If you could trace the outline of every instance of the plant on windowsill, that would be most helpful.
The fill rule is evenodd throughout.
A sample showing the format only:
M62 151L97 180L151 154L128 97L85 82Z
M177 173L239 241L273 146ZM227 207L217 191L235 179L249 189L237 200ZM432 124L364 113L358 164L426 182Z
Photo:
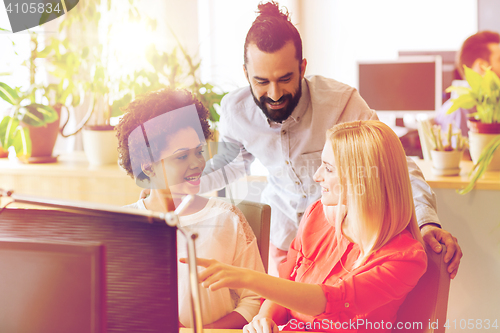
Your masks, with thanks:
M430 152L432 160L433 167L432 169L433 173L439 176L449 176L458 175L460 172L459 164L462 159L463 153L467 146L467 139L462 136L460 131L453 133L452 126L450 123L448 129L444 136L445 140L442 139L442 133L440 125L435 125L431 127L424 127L424 132L431 140L433 148Z
M474 163L474 167L471 173L471 180L467 187L459 191L460 194L465 194L472 190L476 181L487 171L500 170L500 150L496 150L500 145L500 79L490 68L486 69L484 75L481 75L464 65L465 76L470 88L462 87L448 87L447 92L455 91L458 95L448 113L449 114L461 108L466 109L471 109L475 108L475 112L471 113L468 121L469 131L469 142L471 157Z
M55 92L51 85L35 84L35 74L37 70L37 61L45 56L45 51L38 51L38 37L36 33L30 32L30 57L24 64L29 70L29 87L25 90L19 87L14 88L3 82L0 82L0 97L7 102L12 105L8 114L3 117L0 123L0 139L1 145L6 150L10 147L14 148L16 155L20 161L34 163L53 162L57 159L51 155L59 131L59 117L62 105L62 95L69 97L74 92L70 89L65 89L61 96L61 90ZM49 95L53 95L51 99L45 98Z

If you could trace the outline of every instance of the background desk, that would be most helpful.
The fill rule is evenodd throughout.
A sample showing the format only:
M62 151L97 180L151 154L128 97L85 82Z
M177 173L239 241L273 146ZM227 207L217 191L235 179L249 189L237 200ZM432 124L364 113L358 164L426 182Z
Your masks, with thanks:
M97 167L90 167L83 152L76 152L71 154L66 154L59 157L58 163L40 164L17 164L5 158L0 159L0 188L7 190L13 190L17 193L22 194L70 200L78 200L101 203L123 206L137 201L141 190L135 183L134 179L130 177L116 164Z
M421 160L417 162L422 170L427 181L435 192L437 199L438 214L444 229L452 233L458 240L464 254L457 276L451 283L448 310L448 319L457 321L457 329L450 329L451 332L459 331L459 324L461 319L469 320L488 319L492 321L497 319L500 326L500 172L493 172L487 173L478 182L473 190L465 195L459 195L455 190L465 187L469 180L468 174L472 167L472 162L461 162L462 171L460 175L455 177L439 177L432 175L430 163Z

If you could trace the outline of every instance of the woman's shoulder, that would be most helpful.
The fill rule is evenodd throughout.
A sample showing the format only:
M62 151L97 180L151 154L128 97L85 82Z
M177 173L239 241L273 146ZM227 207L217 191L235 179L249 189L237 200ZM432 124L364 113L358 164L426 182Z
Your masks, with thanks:
M328 223L326 217L325 212L325 208L322 203L321 200L317 200L317 201L310 205L306 210L300 222L299 229L302 229L306 227L310 228L314 226L318 226L320 227L326 223Z
M221 213L225 213L228 216L233 217L238 219L242 219L246 221L245 217L239 208L231 203L224 200L220 198L211 197L210 200L213 204L212 206L212 210L217 210Z
M205 208L205 213L208 218L215 218L222 221L226 223L241 224L248 224L247 220L241 210L236 206L222 199L214 197L211 197Z
M214 201L214 208L220 212L220 217L224 219L225 223L232 223L236 230L240 238L244 238L246 244L251 243L255 239L255 235L252 228L250 224L241 210L236 206L224 200L217 198Z
M303 217L301 222L307 220L311 217L315 217L324 215L324 208L320 198L319 199L308 207L304 213Z
M408 230L404 230L392 239L380 249L375 253L375 257L388 259L393 260L406 260L427 261L427 258L425 250L422 244L418 240L414 239L410 232Z

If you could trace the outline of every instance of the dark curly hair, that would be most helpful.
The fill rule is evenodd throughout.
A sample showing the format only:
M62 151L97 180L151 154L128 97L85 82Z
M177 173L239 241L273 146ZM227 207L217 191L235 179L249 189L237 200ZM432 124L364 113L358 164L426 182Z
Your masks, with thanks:
M247 34L244 46L244 64L246 65L248 61L247 54L248 44L255 43L260 51L271 53L278 51L289 41L293 41L295 48L295 56L297 60L302 61L302 41L299 32L290 20L289 15L287 10L281 11L277 2L273 1L265 3L259 3L258 8L259 15L252 24Z
M173 113L169 118L168 123L163 122L153 123L149 126L147 135L153 156L156 156L168 146L167 138L181 129L188 127L192 127L196 130L199 126L192 126L199 120L203 133L198 133L200 140L211 138L212 134L208 121L209 113L208 109L189 91L182 89L175 90L170 88L167 88L147 93L138 97L123 109L124 115L117 126L118 149L119 155L119 164L126 170L127 174L134 178L134 172L131 160L131 155L134 155L134 160L143 161L147 163L152 161L148 150L144 149L144 140L129 139L130 135L134 130L148 121L156 117L169 112L186 106L195 105L197 111L198 119L190 119L177 113ZM136 172L138 180L150 180L144 173Z

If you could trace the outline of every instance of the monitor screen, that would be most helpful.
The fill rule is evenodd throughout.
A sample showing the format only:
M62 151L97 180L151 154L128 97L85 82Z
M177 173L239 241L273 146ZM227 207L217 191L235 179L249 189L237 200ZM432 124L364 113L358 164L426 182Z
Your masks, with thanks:
M456 61L457 51L399 51L398 53L399 57L431 56L441 56L442 62L442 88L441 94L443 97L443 103L450 98L450 93L446 93L445 90L452 85L453 80L461 80L460 74L456 66Z
M106 251L106 312L107 332L178 332L176 228L168 226L164 220L158 218L113 212L91 211L85 214L65 211L38 209L13 209L5 208L0 214L0 238L14 238L33 239L46 241L97 242L104 244Z
M105 332L106 323L105 300L105 276L104 245L99 243L81 242L41 241L29 239L0 239L0 332L31 332L46 333L63 332L100 333Z
M440 56L429 57L401 58L395 61L375 62L358 62L359 80L358 85L360 94L371 108L377 111L388 111L401 114L403 115L408 112L433 112L441 106L441 89L442 83L441 58Z

